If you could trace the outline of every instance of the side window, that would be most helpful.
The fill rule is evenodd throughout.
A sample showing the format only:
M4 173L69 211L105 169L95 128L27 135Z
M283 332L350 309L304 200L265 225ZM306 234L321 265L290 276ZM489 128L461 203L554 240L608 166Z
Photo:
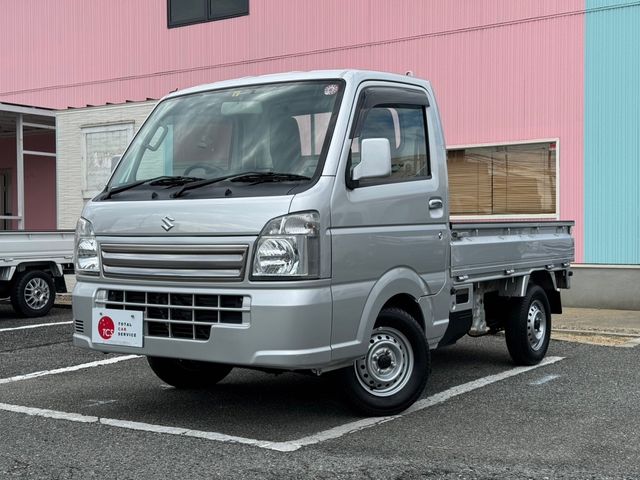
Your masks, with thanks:
M419 105L395 105L391 104L376 106L366 111L364 120L361 127L359 136L353 139L351 147L351 157L350 168L353 169L360 161L360 143L363 139L372 138L385 138L389 140L391 153L392 169L391 175L386 178L364 180L360 182L361 186L422 179L430 177L430 172L424 107Z

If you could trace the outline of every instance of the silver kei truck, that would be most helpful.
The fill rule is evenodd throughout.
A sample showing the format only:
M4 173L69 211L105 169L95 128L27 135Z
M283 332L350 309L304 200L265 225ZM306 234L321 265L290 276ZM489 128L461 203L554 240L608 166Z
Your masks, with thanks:
M64 274L73 272L74 231L52 231L44 232L22 231L2 231L0 235L0 299L10 298L15 313L25 317L38 317L46 315L54 305L56 293L67 292Z
M428 81L393 74L348 70L282 74L226 81L175 92L160 101L127 149L103 192L87 204L77 225L75 264L78 280L73 293L74 345L95 350L144 355L160 380L179 388L208 387L223 379L234 366L275 371L334 372L347 399L364 414L387 415L403 411L422 395L430 372L430 350L452 344L466 334L483 335L504 330L509 354L518 365L541 362L549 344L552 314L562 311L559 289L569 287L574 248L570 222L450 223L445 144L435 97Z

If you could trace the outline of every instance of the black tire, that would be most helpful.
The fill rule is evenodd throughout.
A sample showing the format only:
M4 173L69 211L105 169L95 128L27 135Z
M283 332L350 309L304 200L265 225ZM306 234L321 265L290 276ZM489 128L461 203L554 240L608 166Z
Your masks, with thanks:
M169 358L148 356L147 359L149 365L153 371L161 380L170 385L180 389L188 389L209 388L216 384L226 377L231 371L233 366L215 363Z
M360 413L371 416L380 416L393 415L404 411L418 399L424 390L430 373L430 354L424 331L410 314L398 308L385 308L379 315L371 338L367 355L361 359L356 360L353 365L342 369L337 373L348 401ZM397 361L402 357L402 362Z
M536 285L530 285L524 298L513 299L505 327L505 335L507 347L512 360L519 365L536 365L545 357L550 341L551 327L551 311L548 299L544 289Z
M11 290L11 303L16 313L22 316L31 318L47 315L53 306L55 302L56 291L54 281L51 275L45 271L35 270L20 272L14 280Z

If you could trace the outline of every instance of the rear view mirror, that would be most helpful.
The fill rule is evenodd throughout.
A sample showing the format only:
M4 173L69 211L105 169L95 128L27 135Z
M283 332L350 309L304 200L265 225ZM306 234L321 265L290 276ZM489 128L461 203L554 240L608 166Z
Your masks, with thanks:
M226 102L222 103L221 108L221 114L226 116L226 115L249 114L263 114L262 103L255 101L240 101L238 102Z
M154 134L148 141L146 148L152 151L157 151L164 139L169 129L164 125L160 125Z
M388 177L391 173L391 163L390 144L388 139L384 138L370 138L362 140L360 148L361 152L360 156L361 160L359 164L354 167L352 175L353 180L357 180L371 178Z

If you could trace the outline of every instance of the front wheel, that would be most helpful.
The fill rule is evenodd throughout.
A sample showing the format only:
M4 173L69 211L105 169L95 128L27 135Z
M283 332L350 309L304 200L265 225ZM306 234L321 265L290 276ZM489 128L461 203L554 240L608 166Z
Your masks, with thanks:
M147 359L149 365L155 374L166 383L177 388L184 389L188 389L207 388L213 386L227 376L231 371L233 367L229 365L189 360L149 356Z
M12 287L11 296L11 302L14 309L19 315L32 318L47 315L53 306L55 301L55 285L52 277L48 272L37 270L23 271L17 276Z
M358 411L367 415L377 416L392 415L399 413L414 403L423 392L428 379L430 366L429 348L423 331L415 320L409 313L397 308L386 308L380 313L370 339L368 350L365 356L355 361L353 365L342 369L339 373L347 398Z
M525 297L512 300L512 307L505 326L505 337L509 353L515 363L521 365L534 365L539 363L545 356L550 342L551 324L550 306L545 291L536 284L529 287Z

